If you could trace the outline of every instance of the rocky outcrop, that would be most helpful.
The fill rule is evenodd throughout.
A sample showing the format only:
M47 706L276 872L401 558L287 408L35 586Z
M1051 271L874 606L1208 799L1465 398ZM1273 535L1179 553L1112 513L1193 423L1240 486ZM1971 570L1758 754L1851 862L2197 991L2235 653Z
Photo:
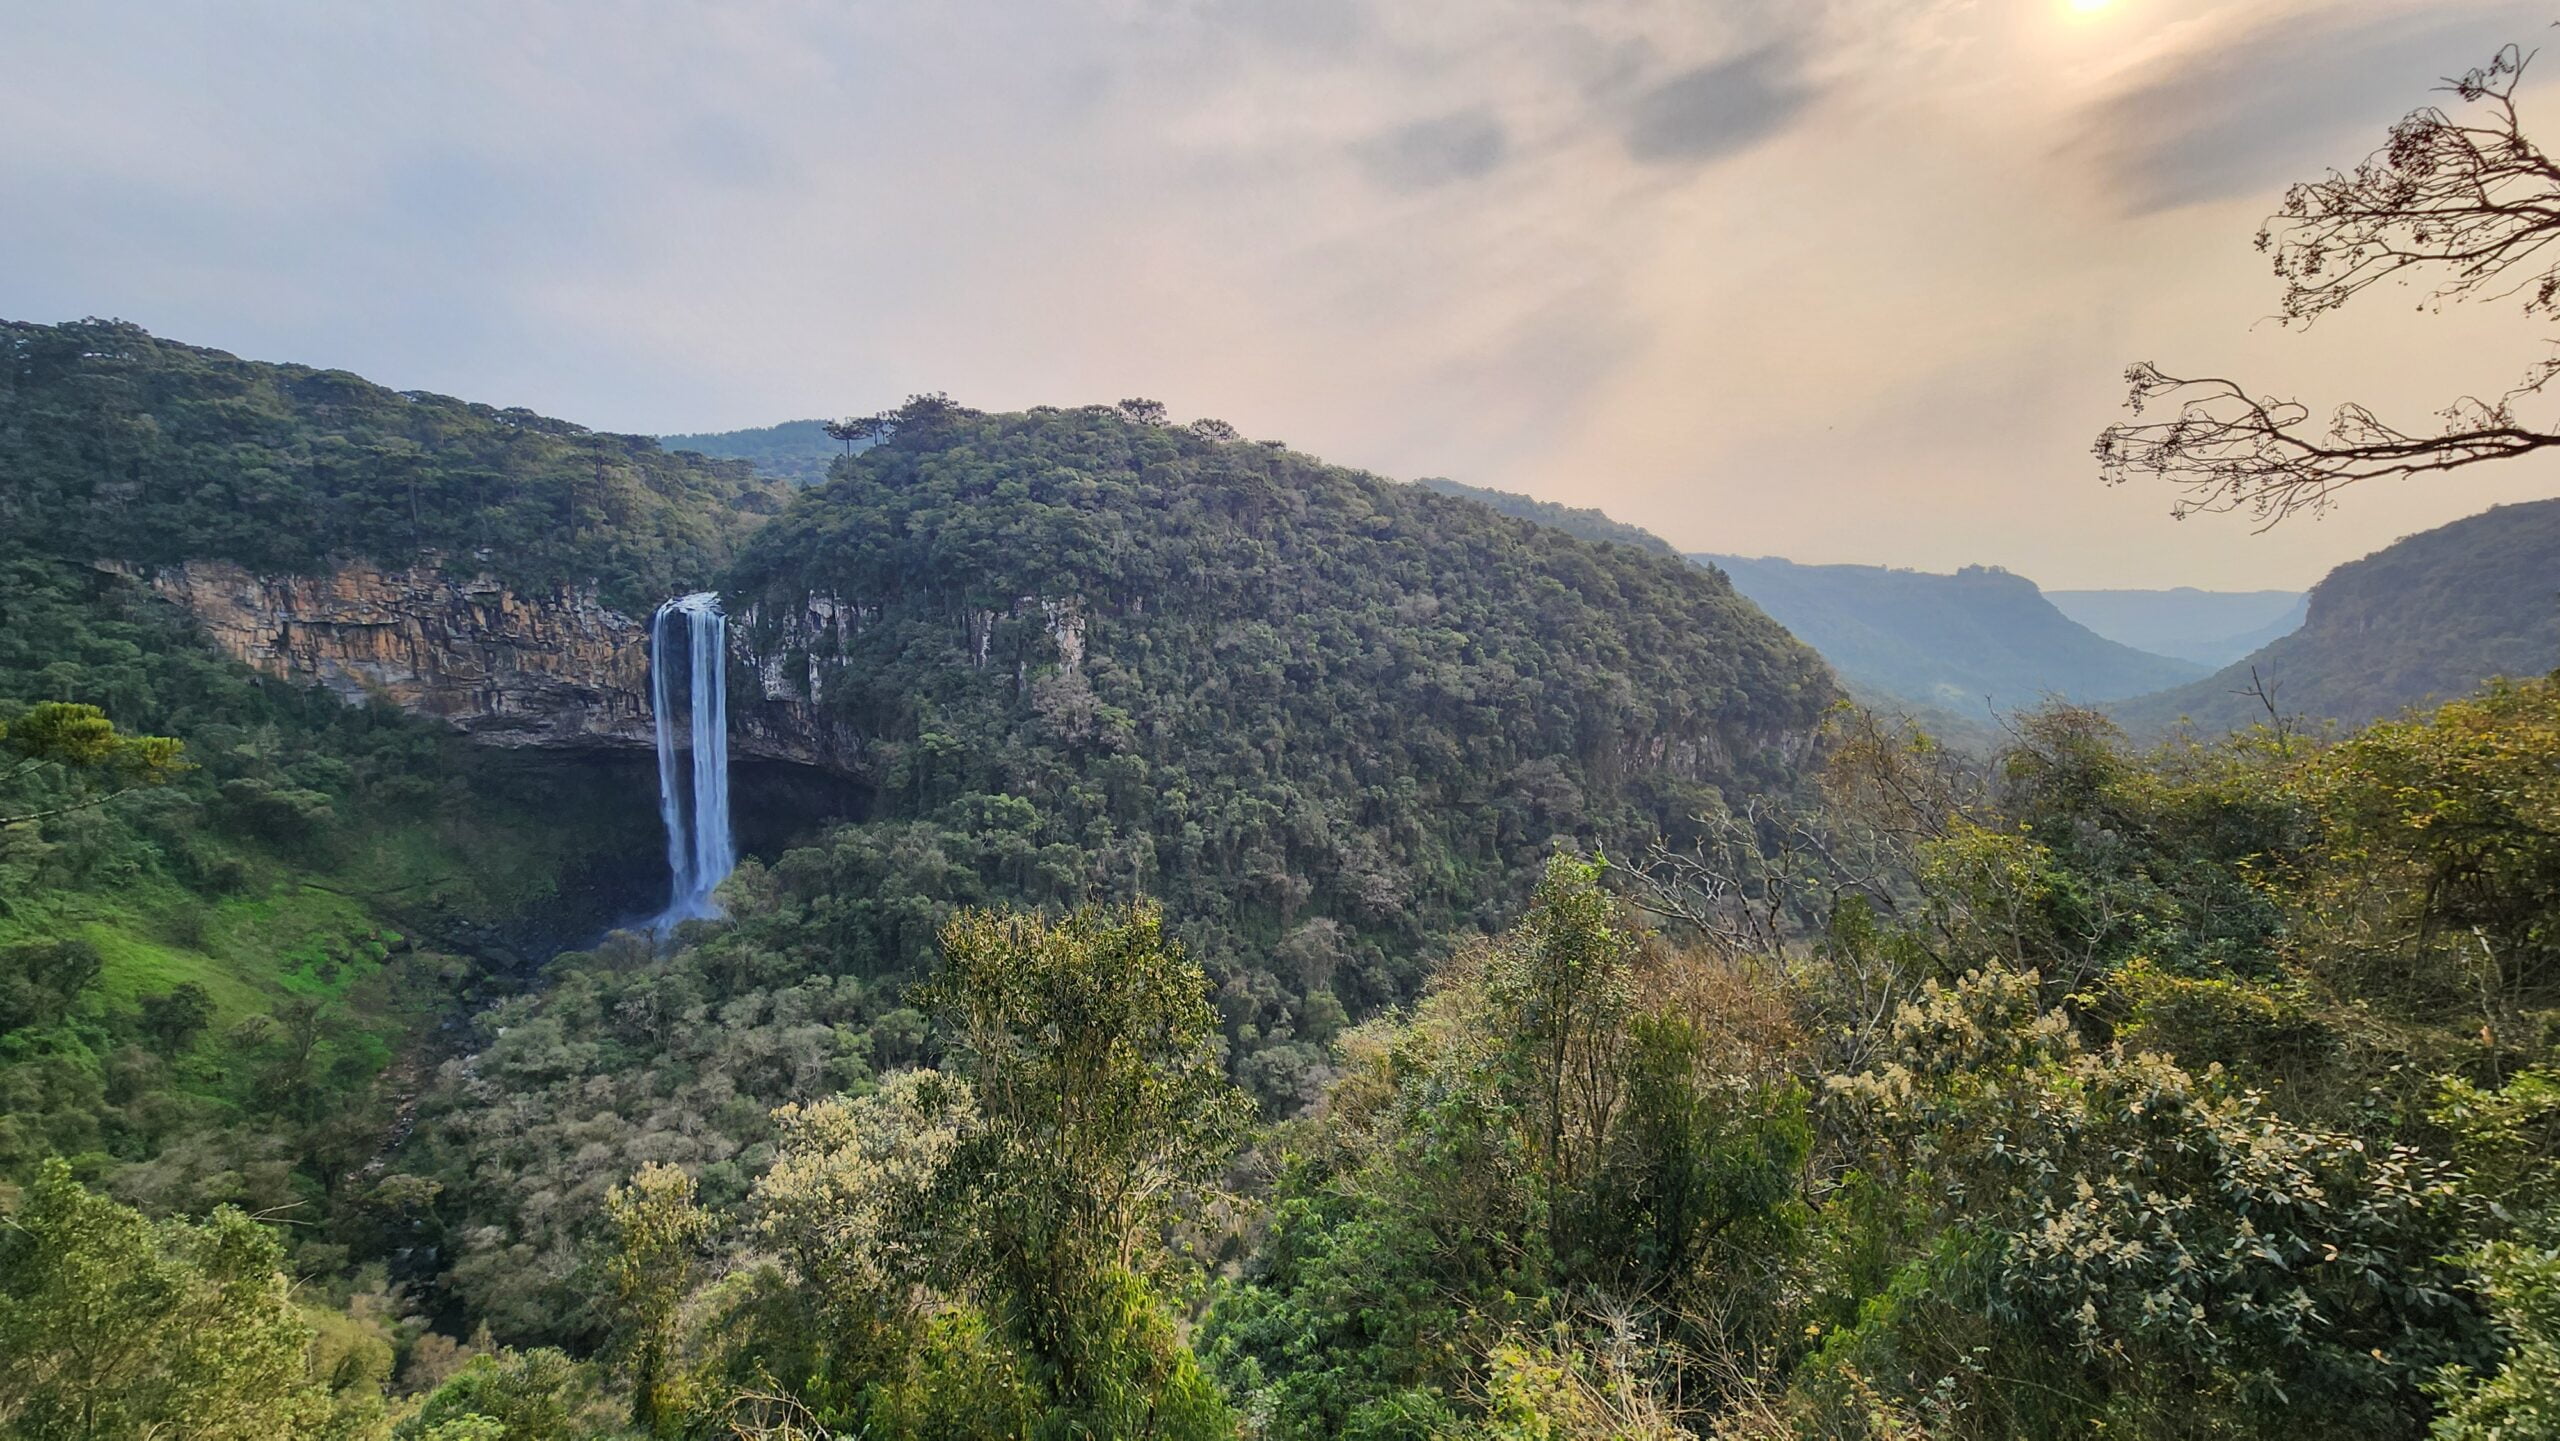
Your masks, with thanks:
M461 574L431 559L400 570L351 561L315 575L261 576L229 562L198 561L151 570L110 562L101 568L132 576L189 613L217 648L269 676L327 688L352 704L377 699L447 722L483 744L527 748L651 748L648 624L602 603L591 586L559 586L519 593L485 573ZM732 693L736 752L856 774L864 749L806 699L766 679L764 699ZM732 627L735 661L752 664L743 628Z
M507 746L650 745L647 625L602 604L589 586L562 586L519 595L487 574L453 574L432 561L398 571L352 562L318 575L260 576L228 562L195 561L138 576L190 613L218 648L270 676L323 686L354 704L376 698L452 724L483 742Z

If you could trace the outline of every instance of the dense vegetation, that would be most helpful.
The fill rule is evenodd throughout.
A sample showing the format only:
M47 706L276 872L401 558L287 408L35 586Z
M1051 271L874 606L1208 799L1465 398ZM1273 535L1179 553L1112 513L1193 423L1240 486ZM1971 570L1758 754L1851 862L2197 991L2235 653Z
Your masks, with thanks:
M130 1198L191 1211L220 1200L280 1206L323 1196L388 1133L392 1100L374 1082L454 1006L527 965L527 952L613 918L619 897L585 892L625 851L648 812L610 784L572 768L536 768L471 754L429 724L265 681L207 652L175 615L132 581L0 543L0 757L35 737L31 723L72 703L99 707L126 729L184 741L140 790L75 764L0 760L0 827L0 1180L25 1180L48 1154Z
M871 787L868 824L840 833L839 927L861 941L867 978L925 967L939 905L1153 895L1210 973L1247 1083L1275 1107L1297 1105L1323 1054L1308 1032L1410 995L1439 937L1500 924L1556 839L1631 849L1746 790L1779 788L1834 692L1825 669L1719 580L1677 560L1599 544L1272 448L1104 408L989 416L927 403L756 536L727 585L796 678L817 669L819 705L862 743ZM852 619L816 632L783 628L815 595Z
M525 565L621 564L628 584L727 557L731 600L859 770L842 822L740 866L721 920L592 941L618 874L646 873L657 846L636 773L502 763L414 720L255 679L66 531L0 545L0 1434L548 1441L599 1437L1936 1438L2555 1435L2560 1402L2560 681L2523 681L2343 737L2270 729L2144 753L2089 711L2035 712L1985 766L1835 702L1829 674L1709 571L1124 407L985 416L926 399L748 536L753 511L620 532ZM12 504L82 493L58 447L0 475Z
M747 461L759 474L800 486L814 485L824 480L834 459L862 446L863 442L844 443L827 433L828 422L811 419L732 431L665 435L658 438L669 452L691 452L711 457Z
M2467 693L2490 677L2540 675L2560 663L2560 499L2502 506L2405 539L2334 570L2313 589L2303 625L2210 677L2110 707L2121 723L2140 734L2160 733L2185 722L2209 735L2266 720L2268 703L2255 692L2263 682L2288 723L2362 725L2414 705Z
M1862 718L1844 717L1817 807L1770 823L1805 842L1660 854L1634 870L1558 855L1517 925L1452 951L1420 1001L1335 1037L1318 1106L1255 1130L1221 1062L1209 982L1144 906L950 917L932 981L864 1030L772 998L817 984L860 1011L827 927L762 871L670 955L631 943L568 960L558 990L484 1024L447 1114L482 1113L481 1139L439 1141L486 1173L520 1164L517 1124L602 1125L622 1104L592 1081L525 1090L648 1055L741 1102L763 1066L799 1067L778 1107L650 1116L663 1157L603 1166L562 1138L560 1183L597 1189L592 1215L551 1237L565 1264L502 1318L531 1329L456 1345L389 1289L323 1314L247 1283L280 1264L236 1215L152 1232L56 1172L41 1176L0 1259L0 1342L30 1360L0 1402L25 1419L203 1389L206 1414L326 1416L346 1434L489 1435L1540 1437L2548 1436L2560 1107L2560 684L2534 681L2325 744L2272 731L2143 756L2088 712L2041 712L1987 772ZM77 1304L110 1355L141 1355L162 1314L92 1299L163 1274L202 1326L237 1331L245 1362L158 1378L60 1363L73 1339L38 1308ZM437 1179L412 1171L376 1183L365 1209L410 1238L433 1237Z
M2201 668L2106 640L2057 611L2031 581L1994 567L1970 566L1951 575L1857 565L1802 565L1780 559L1701 554L1692 558L1730 577L1734 586L1825 656L1850 683L1906 702L1983 720L1987 709L2003 713L2058 698L2085 703L2138 694L2191 679Z
M604 434L526 412L383 388L346 372L259 363L154 337L129 323L89 321L53 326L0 322L0 534L61 556L158 564L224 558L265 573L312 572L337 555L395 564L432 550L463 566L485 565L518 586L597 582L610 603L642 609L713 574L743 531L778 508L782 488L741 464L665 454L650 438Z

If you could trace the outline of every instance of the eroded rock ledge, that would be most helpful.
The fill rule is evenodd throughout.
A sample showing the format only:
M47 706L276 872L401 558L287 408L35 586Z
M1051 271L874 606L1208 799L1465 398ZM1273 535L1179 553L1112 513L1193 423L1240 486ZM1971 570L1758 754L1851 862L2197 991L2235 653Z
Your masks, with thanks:
M230 562L200 561L149 570L110 561L100 568L132 576L190 613L218 649L272 677L325 687L352 704L379 697L410 712L443 720L482 743L517 748L651 749L647 622L603 604L590 585L515 592L486 573L459 574L430 559L400 570L351 561L316 576L262 576ZM859 774L867 749L807 700L768 689L762 697L732 688L733 745L739 754ZM744 627L732 627L733 662L763 670L744 647Z
M105 567L132 575L189 612L219 649L270 676L325 687L353 704L378 697L417 714L439 717L486 743L508 746L648 745L649 741L647 625L600 603L591 587L567 586L518 595L487 574L462 576L431 563L396 570L352 562L317 576L260 576L230 562L194 561L145 573L122 564Z

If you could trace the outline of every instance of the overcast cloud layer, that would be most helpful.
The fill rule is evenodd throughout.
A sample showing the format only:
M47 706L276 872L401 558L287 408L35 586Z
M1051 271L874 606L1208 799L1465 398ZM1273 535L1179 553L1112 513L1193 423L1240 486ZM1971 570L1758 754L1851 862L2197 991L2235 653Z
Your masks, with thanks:
M2085 15L2066 0L816 0L805 3L78 4L0 0L0 316L117 315L172 337L652 433L871 411L928 388L986 408L1146 397L1391 476L1441 475L1607 509L1689 548L1926 566L2000 562L2052 586L2305 584L2338 560L2499 501L2560 494L2560 471L2537 465L2351 494L2340 513L2256 538L2234 517L2169 523L2167 495L2100 488L2086 447L2117 411L2125 362L2151 358L2328 404L2353 395L2415 420L2463 389L2501 389L2539 353L2545 331L2504 310L2426 316L2384 294L2306 334L2260 323L2276 293L2249 238L2288 180L2358 159L2440 78L2548 33L2544 8L2467 0L2122 0ZM2530 79L2533 112L2560 129L2560 70Z

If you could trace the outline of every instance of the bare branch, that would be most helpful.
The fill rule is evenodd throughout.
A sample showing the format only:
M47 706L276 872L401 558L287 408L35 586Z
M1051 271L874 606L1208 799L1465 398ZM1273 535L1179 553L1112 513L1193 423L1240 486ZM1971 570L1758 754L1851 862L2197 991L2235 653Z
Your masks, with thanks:
M2385 280L2428 283L2427 303L2521 297L2527 313L2560 318L2560 169L2523 131L2513 96L2532 55L2510 45L2484 66L2442 86L2465 107L2461 119L2438 105L2418 109L2394 124L2384 145L2351 171L2294 186L2256 239L2285 286L2280 319L2305 326ZM2339 407L2323 425L2300 402L2254 395L2232 380L2173 376L2146 362L2128 369L2130 411L2167 417L2111 425L2093 447L2108 484L2155 477L2184 491L2172 513L2248 511L2266 528L2298 512L2323 510L2343 487L2368 479L2414 477L2560 446L2560 430L2520 418L2517 406L2560 379L2560 358L2530 368L2516 388L2493 400L2465 396L2437 412L2442 425L2430 431L2403 430L2356 403Z
M2477 123L2461 124L2439 106L2415 110L2392 127L2385 145L2352 170L2293 186L2257 240L2286 286L2282 314L2291 323L2308 323L2381 281L2434 271L2433 301L2522 293L2528 310L2551 314L2560 291L2560 260L2544 253L2560 236L2560 168L2522 131L2513 96L2531 56L2511 44L2489 63L2439 87L2470 107Z
M2128 406L2137 416L2167 408L2170 418L2110 426L2093 447L2105 482L2118 485L2142 476L2167 481L2186 492L2172 510L2178 515L2246 510L2267 527L2300 511L2325 509L2339 490L2361 480L2422 475L2560 446L2560 432L2531 427L2517 419L2514 403L2560 373L2552 361L2537 367L2524 386L2492 403L2468 397L2439 412L2445 427L2432 435L2400 431L2361 405L2341 406L2324 430L2315 428L2309 408L2295 401L2252 396L2233 380L2171 376L2146 361L2127 370Z

